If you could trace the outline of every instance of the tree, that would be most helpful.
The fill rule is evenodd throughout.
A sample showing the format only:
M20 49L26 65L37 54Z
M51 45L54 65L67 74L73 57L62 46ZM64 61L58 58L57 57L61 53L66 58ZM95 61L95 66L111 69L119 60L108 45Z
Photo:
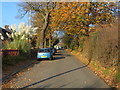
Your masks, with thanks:
M40 33L42 29L42 26L44 22L44 20L41 15L40 13L37 13L33 15L32 18L31 23L32 21L32 26L37 27L39 27L39 29L37 29L36 33L37 31L37 48L40 44L40 37L41 39ZM47 46L51 47L52 45L52 34L55 32L49 27L51 26L48 26L46 31L45 34L44 43L44 47L49 47Z
M43 19L43 23L40 24L42 24L41 28L42 26L41 31L41 36L40 34L41 39L40 44L40 48L43 48L44 46L45 38L45 34L47 30L47 28L49 24L50 11L55 7L55 3L53 2L49 3L51 2L23 2L23 3L18 6L21 6L22 8L23 14L21 15L25 15L27 12L31 12L35 14L39 14L42 18Z
M82 48L83 46L84 40L91 35L95 30L91 29L91 26L93 26L97 24L99 25L102 24L114 22L116 9L117 7L117 3L109 2L57 2L56 8L54 8L50 14L51 18L50 20L51 22L50 27L55 31L56 29L61 30L66 32L65 36L63 40L67 47L69 47L69 48L74 46L76 48ZM71 42L75 44L73 46L71 43Z
M117 3L109 2L71 2L73 3L69 2L57 2L57 7L55 8L54 9L51 13L52 14L50 14L52 18L51 19L51 24L50 26L55 30L59 28L60 30L64 30L65 31L69 34L76 35L80 35L81 33L87 36L89 36L90 30L90 25L101 24L105 22L109 23L113 21L114 17L114 12L117 7Z
M70 47L73 42L72 43L73 39L73 35L65 33L62 41L65 45L66 48L70 48Z

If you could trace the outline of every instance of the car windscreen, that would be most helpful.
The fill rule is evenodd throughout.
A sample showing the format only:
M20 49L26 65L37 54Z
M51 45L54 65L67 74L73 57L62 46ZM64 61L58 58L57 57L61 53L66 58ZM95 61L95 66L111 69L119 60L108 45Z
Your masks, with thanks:
M42 53L43 52L50 52L50 49L41 49L38 51Z

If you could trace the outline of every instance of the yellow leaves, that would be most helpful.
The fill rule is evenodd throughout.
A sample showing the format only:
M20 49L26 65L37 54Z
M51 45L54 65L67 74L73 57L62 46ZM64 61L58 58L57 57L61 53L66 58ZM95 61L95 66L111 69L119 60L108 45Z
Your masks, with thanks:
M80 37L80 40L82 40L86 37Z
M81 29L80 32L81 30L84 34L85 33L85 29Z
M31 79L28 79L28 81L31 81Z
M105 7L100 7L100 9L103 9Z
M101 21L96 21L98 23Z
M107 17L111 17L110 14L111 13L106 13L106 12L102 14L99 13L99 9L101 9L105 10L106 8L104 9L105 6L101 4L103 3L97 4L99 3L97 3L90 5L90 2L77 2L69 3L71 2L58 3L57 1L57 9L54 9L54 11L52 11L51 18L52 20L51 21L52 25L49 27L54 27L54 32L56 27L57 28L59 26L64 30L69 32L70 33L74 33L78 34L79 33L85 33L87 32L84 29L87 29L88 29L86 25L90 23L97 23L101 22L102 19L107 20L111 19ZM97 8L97 11L92 10L91 12L89 8L91 7L93 8ZM64 22L67 25L65 26L64 27ZM80 28L81 28L85 28L83 29L81 31ZM91 15L89 14L92 13ZM105 4L104 2L103 4ZM81 5L78 5L79 4Z
M81 28L83 26L81 23Z
M77 6L77 3L73 2L75 3L72 3L72 6L75 7Z
M89 21L89 19L86 19L86 21Z
M50 38L50 34L47 34L46 37L48 40Z
M88 20L90 18L88 14L85 15L85 16Z
M77 17L75 16L74 14L72 17L73 19Z
M84 11L87 13L88 13L88 10Z
M103 2L106 0L103 0L102 4L108 4L108 2Z
M80 7L77 7L76 11L80 11Z
M53 32L56 31L57 27L54 27L53 31L52 29Z

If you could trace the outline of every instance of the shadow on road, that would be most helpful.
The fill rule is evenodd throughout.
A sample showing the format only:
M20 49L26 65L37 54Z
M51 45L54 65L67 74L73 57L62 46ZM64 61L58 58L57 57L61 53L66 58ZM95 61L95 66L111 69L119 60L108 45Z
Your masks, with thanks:
M64 54L56 53L58 54L53 54L56 55L62 55Z
M66 57L54 57L54 60L64 59Z
M71 55L65 55L68 56L73 56Z
M51 60L47 59L43 59L39 61L36 63L34 64L39 64L39 62L44 61L51 61L63 59L66 57L55 57Z
M62 73L60 73L56 75L46 78L40 81L34 83L21 88L19 89L24 89L30 87L30 86L34 86L35 85L46 81L54 78L62 75L67 74L74 71L79 70L83 68L87 67L87 65L85 65L83 66L69 70Z

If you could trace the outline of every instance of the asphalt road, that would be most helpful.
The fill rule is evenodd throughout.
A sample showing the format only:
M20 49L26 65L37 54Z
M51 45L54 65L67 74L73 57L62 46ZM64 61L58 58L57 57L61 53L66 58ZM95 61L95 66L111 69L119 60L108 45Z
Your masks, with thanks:
M51 60L47 60L39 61L32 66L28 68L30 68L30 69L25 71L24 74L18 75L20 76L14 79L13 78L14 85L13 83L13 88L109 88L109 86L100 78L91 71L90 71L88 67L83 64L75 57L71 55L67 52L63 50L60 50L58 54L57 52L57 55L54 55L54 60L50 61Z

